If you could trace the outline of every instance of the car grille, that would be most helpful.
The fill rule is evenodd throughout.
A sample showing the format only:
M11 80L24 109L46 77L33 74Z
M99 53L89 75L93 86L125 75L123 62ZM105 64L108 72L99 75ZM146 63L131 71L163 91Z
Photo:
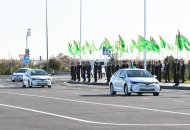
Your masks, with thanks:
M153 88L147 89L149 88L144 89L146 88L140 88L140 91L155 91L155 89Z

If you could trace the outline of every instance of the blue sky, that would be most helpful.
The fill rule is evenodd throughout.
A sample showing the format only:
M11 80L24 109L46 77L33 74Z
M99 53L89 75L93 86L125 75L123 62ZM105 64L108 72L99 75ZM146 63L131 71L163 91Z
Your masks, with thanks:
M83 0L82 7L82 42L94 40L98 47L105 37L113 43L117 40L119 34L125 39L126 44L130 44L132 39L137 39L138 35L144 35L144 8L143 4L144 0ZM19 59L19 54L24 54L24 50L26 46L26 33L28 28L31 28L31 35L28 40L31 58L38 59L40 55L44 60L46 57L46 45L45 22L45 0L0 0L0 16L1 20L0 29L0 43L1 45L0 58L9 59L9 51L11 57L15 59ZM190 37L190 21L189 10L190 0L147 0L147 40L152 36L159 44L159 34L169 43L175 43L175 36L178 30L189 39ZM68 54L67 49L67 42L80 41L80 0L48 0L48 11L49 43L49 56L57 56L59 53ZM92 56L88 55L89 59Z

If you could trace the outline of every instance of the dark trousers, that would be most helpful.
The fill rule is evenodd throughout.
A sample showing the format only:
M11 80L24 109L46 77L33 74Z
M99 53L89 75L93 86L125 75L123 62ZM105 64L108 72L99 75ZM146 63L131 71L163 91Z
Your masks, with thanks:
M88 82L90 82L91 78L91 74L89 73L87 73Z
M94 81L97 82L97 73L94 73Z
M180 74L176 73L174 75L174 81L176 86L180 85L179 84L179 75Z
M80 80L80 73L77 73L77 78L79 82Z
M165 75L165 81L166 83L169 82L170 78L169 80L169 72L166 72Z
M73 80L76 81L76 74L73 74Z
M86 80L86 77L84 72L83 74L83 82L87 81Z
M186 82L185 81L185 78L184 77L185 73L183 71L181 74L182 83Z
M102 72L98 72L98 79L102 79Z

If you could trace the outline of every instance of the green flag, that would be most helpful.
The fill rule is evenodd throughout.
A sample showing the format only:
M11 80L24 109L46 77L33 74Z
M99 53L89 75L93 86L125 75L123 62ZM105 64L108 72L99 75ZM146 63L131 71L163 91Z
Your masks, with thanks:
M132 42L130 46L130 51L133 52L133 51L136 47L136 43L132 38Z
M160 47L159 46L153 38L151 36L150 41L150 42L152 46L152 51L156 52L160 52Z
M90 49L90 45L88 41L85 42L86 48L86 50L89 50Z
M103 47L106 47L107 49L111 49L112 47L108 39L106 38L105 38L103 43Z
M161 36L159 36L160 38L160 44L162 48L166 48L166 43Z
M179 51L182 51L184 47L188 52L190 49L190 43L188 39L184 36L179 33L181 32L178 32L177 41L177 46Z
M74 40L74 51L76 55L80 55L81 51L79 46L77 42Z
M73 54L72 50L72 46L69 42L68 45L68 50L69 54L73 55L71 54Z
M138 39L138 43L137 47L140 52L142 52L145 48L149 50L150 48L150 42L143 37L139 35Z
M121 52L125 52L126 49L124 40L123 39L119 34L119 40L120 50Z

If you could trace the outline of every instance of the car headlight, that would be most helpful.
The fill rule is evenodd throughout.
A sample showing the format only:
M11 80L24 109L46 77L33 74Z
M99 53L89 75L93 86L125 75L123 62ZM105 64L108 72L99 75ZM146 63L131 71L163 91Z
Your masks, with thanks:
M134 84L140 84L137 82L132 82L132 81L129 83Z

